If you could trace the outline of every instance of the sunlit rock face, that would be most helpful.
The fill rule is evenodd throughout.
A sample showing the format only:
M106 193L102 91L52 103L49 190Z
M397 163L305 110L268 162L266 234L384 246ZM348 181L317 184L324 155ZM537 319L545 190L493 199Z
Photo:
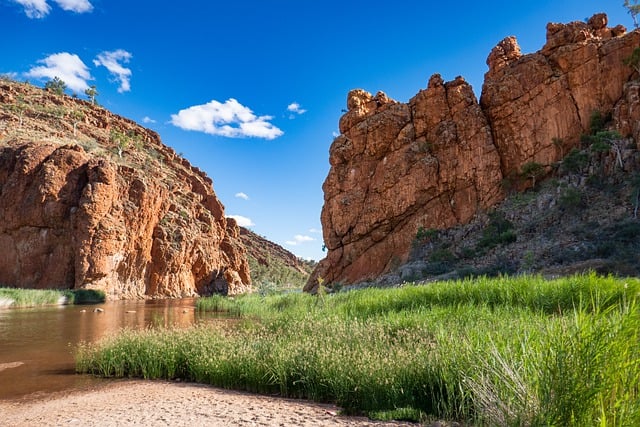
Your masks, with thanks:
M73 289L86 288L105 290L109 298L182 297L222 292L232 294L246 291L250 285L248 265L236 222L224 217L224 208L214 193L211 179L163 144L156 133L103 109L75 99L54 95L28 85L0 82L1 119L5 125L0 132L0 283L12 287Z
M408 258L418 229L441 229L468 222L478 212L492 207L504 198L503 181L520 173L524 164L535 162L548 169L578 144L582 133L588 133L591 115L596 111L606 115L616 110L614 119L624 124L627 134L640 132L635 120L640 116L636 102L639 96L637 86L627 85L635 71L623 62L640 44L640 31L627 32L623 26L608 28L606 14L596 14L587 23L547 24L547 44L537 53L523 55L514 36L505 38L489 54L481 98L478 102L471 87L460 77L445 83L438 74L432 76L427 86L406 104L394 101L382 92L373 95L361 89L353 90L347 96L347 111L340 119L340 133L331 146L329 155L331 167L323 187L325 200L321 216L327 256L316 268L305 289L312 292L321 283L349 284L370 279L392 270Z

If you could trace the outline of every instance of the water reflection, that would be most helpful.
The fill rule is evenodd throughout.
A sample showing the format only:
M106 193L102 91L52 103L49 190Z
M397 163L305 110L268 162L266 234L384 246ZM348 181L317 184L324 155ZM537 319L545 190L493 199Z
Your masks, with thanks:
M15 398L33 394L47 393L90 385L97 381L89 376L74 375L73 351L76 345L82 341L93 342L110 334L114 334L124 328L139 329L150 327L187 327L206 318L194 310L196 300L190 299L176 300L124 301L108 302L100 305L55 307L22 309L0 309L0 399Z

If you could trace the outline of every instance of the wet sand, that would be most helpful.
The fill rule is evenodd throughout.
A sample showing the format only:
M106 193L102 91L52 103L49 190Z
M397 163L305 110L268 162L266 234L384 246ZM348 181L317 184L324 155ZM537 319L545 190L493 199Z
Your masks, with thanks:
M197 384L157 381L123 380L109 382L101 386L85 390L53 394L41 397L33 396L24 399L0 401L0 426L134 426L193 426L197 425L218 426L413 426L417 424L394 422L375 422L362 417L348 417L339 415L339 408L326 404L225 390Z

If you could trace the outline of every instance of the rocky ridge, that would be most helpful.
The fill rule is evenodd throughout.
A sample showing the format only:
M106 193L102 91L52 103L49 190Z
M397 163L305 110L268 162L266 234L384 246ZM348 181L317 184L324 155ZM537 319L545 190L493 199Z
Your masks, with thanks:
M236 294L250 290L251 279L239 228L234 220L225 218L223 206L214 193L211 179L161 142L156 133L88 102L42 90L33 86L2 79L0 83L0 246L0 283L13 287L40 288L103 289L109 298L182 297L218 292Z
M481 98L477 100L470 85L460 77L447 83L437 74L431 77L427 87L405 104L394 101L380 91L374 96L360 89L351 91L347 98L348 111L340 119L340 134L330 146L330 172L323 186L325 197L321 218L328 255L315 270L304 289L313 291L321 282L350 284L372 279L396 269L409 259L417 233L421 230L441 230L467 223L494 207L506 197L505 182L517 182L520 190L535 185L535 179L548 175L559 161L580 144L581 135L589 133L592 115L597 112L605 116L614 114L613 127L624 135L637 136L639 132L638 86L630 80L636 71L623 63L640 44L640 31L627 32L623 26L607 27L607 15L597 14L587 21L547 25L547 43L536 53L523 55L514 36L505 38L489 54Z

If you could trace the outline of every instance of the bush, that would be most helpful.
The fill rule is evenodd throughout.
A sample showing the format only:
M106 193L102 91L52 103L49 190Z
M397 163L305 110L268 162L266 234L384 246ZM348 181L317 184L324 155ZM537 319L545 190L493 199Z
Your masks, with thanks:
M477 248L487 250L491 249L499 245L512 243L517 240L517 236L513 228L513 224L505 218L504 214L498 211L493 211L489 216L490 221L487 227L483 231L481 239L478 241Z
M573 148L564 158L562 161L562 166L567 172L572 173L577 173L581 171L588 163L589 159L587 154L583 151Z

